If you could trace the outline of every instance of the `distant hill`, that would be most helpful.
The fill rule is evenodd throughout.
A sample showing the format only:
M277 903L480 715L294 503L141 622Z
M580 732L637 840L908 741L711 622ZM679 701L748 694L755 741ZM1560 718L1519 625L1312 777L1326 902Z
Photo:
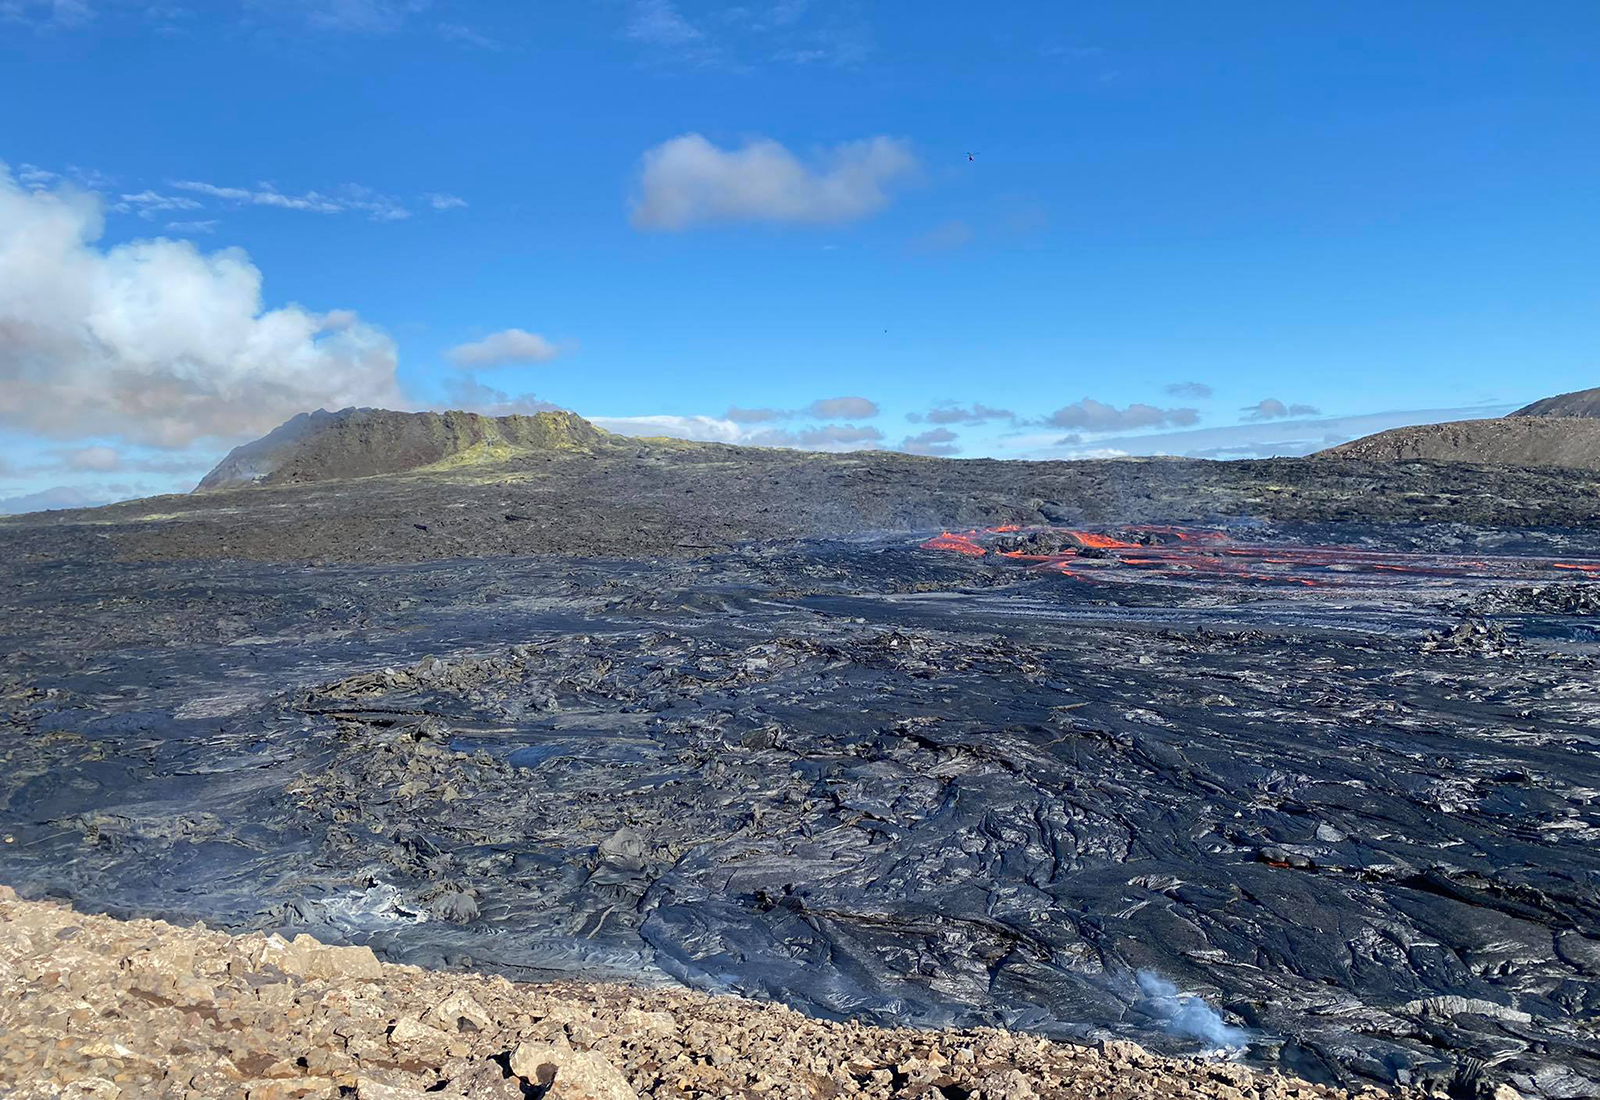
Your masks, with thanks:
M1600 386L1538 400L1510 414L1513 417L1563 417L1600 418Z
M1381 432L1319 452L1318 457L1349 458L1377 461L1433 460L1527 467L1561 467L1592 470L1600 467L1600 404L1594 413L1568 415L1522 410L1507 417L1403 427ZM1600 389L1548 399L1526 407L1532 409L1573 398L1600 400Z
M233 449L197 486L196 492L260 485L310 482L398 473L432 466L503 460L523 452L587 451L612 437L575 414L563 411L540 412L530 416L489 417L463 411L407 413L365 408L348 408L333 413L325 410L299 414L261 438Z

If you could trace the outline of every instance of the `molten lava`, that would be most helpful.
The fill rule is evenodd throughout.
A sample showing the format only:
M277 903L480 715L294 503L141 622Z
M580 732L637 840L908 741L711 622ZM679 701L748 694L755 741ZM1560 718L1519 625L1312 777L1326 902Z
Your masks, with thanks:
M1451 556L1339 546L1269 545L1237 541L1224 531L1148 525L1121 527L1113 532L1007 525L954 533L947 531L920 544L925 549L952 552L975 558L990 556L1030 569L1045 569L1082 580L1108 580L1158 577L1174 580L1255 582L1336 587L1378 583L1380 577L1397 573L1415 575L1427 583L1459 578L1488 580L1518 578L1545 567L1600 575L1600 562L1562 562L1525 558L1465 559Z
M961 534L943 533L922 543L922 548L927 549L951 551L970 556L985 556L986 550L975 541L977 531Z

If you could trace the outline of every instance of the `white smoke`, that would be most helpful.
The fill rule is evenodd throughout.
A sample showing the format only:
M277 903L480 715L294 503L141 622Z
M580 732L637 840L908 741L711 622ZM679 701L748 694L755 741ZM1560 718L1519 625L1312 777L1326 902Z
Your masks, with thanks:
M1198 1039L1214 1048L1239 1048L1248 1045L1250 1035L1243 1029L1227 1025L1218 1013L1197 996L1190 994L1180 994L1173 983L1150 970L1140 970L1136 976L1139 987L1146 999L1143 1008L1153 1017L1161 1022L1165 1030L1176 1036Z
M264 310L261 273L238 248L202 253L190 243L157 237L102 249L103 209L99 196L66 189L28 191L0 164L0 427L62 439L98 437L169 448L208 438L231 440L257 436L305 409L359 405L405 406L395 375L396 353L391 338L345 311L319 314L294 306Z

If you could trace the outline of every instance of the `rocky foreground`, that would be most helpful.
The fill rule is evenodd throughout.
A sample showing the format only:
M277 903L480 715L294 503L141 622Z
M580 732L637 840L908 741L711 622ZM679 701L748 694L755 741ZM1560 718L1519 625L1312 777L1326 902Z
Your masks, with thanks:
M928 1032L811 1020L786 1008L679 990L571 983L516 985L498 977L430 971L379 962L367 947L325 947L309 937L241 936L147 920L126 921L78 913L63 904L19 901L9 887L0 887L0 1093L8 1097L161 1098L235 1097L276 1100L353 1096L363 1100L548 1097L552 1100L630 1100L637 1097L862 1097L988 1100L1095 1097L1336 1098L1352 1094L1226 1063L1159 1058L1125 1041L1080 1048L993 1029Z

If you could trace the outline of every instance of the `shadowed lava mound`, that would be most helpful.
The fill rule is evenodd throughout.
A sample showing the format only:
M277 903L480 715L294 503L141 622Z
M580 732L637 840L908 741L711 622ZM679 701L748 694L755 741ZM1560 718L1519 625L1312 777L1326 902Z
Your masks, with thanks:
M1504 417L1403 427L1381 432L1318 452L1318 457L1354 458L1372 461L1408 461L1423 460L1528 467L1561 467L1590 470L1600 468L1600 387L1536 401Z
M1538 400L1510 414L1515 417L1545 416L1550 417L1584 417L1593 418L1600 417L1600 386Z

